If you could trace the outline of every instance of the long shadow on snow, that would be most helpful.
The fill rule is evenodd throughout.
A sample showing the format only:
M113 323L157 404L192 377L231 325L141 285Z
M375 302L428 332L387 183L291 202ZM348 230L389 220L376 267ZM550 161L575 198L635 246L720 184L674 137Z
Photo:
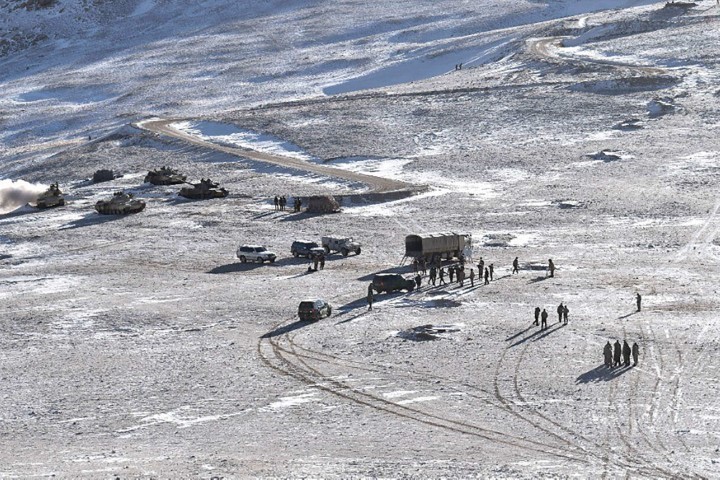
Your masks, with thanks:
M313 321L298 320L293 323L285 326L283 326L262 335L261 338L270 338L282 335L290 332L304 327L314 323Z
M631 370L632 367L627 366L623 366L611 369L602 364L589 371L584 373L577 377L576 384L593 383L604 381L610 381Z
M125 217L128 215L104 215L94 212L88 214L82 218L69 223L60 227L59 230L64 230L73 229L102 224L120 219Z
M302 268L295 277L299 277L309 273L306 266L313 265L313 261L306 258L285 257L277 259L274 263L262 262L264 263L254 262L243 263L239 261L219 266L210 270L205 273L216 274L236 273L253 270L263 266L268 267L297 266ZM334 256L326 256L326 263L342 259L344 257Z
M518 340L509 347L511 348L517 346L529 340L537 341L557 331L566 325L564 324L557 323L545 330L538 329L534 332L528 336L522 338ZM526 329L526 330L506 340L509 341L514 338L528 331L530 329Z
M535 283L546 280L550 278L554 278L555 277L543 276L539 276L535 278L530 280L528 283Z
M640 313L637 311L633 311L635 312L632 312L623 316L618 317L618 319L625 319L629 317L638 313Z

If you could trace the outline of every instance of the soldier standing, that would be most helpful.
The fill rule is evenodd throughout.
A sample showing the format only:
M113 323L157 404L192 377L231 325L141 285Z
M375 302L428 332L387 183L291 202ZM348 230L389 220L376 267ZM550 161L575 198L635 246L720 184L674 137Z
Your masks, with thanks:
M641 310L641 304L642 298L640 294L638 293L636 293L636 300L637 312L640 312Z
M632 354L634 365L638 365L639 353L639 347L638 345L635 341L632 346Z
M454 280L455 268L454 266L450 266L448 269L450 283L453 283Z
M629 366L630 364L631 348L629 344L628 344L626 340L624 340L622 349L623 361L625 366Z
M372 288L372 284L368 287L367 298L368 306L368 310L372 310L372 306L374 297Z
M612 346L609 341L608 341L605 346L603 351L604 357L604 363L605 367L610 368L612 367Z
M540 311L541 311L540 307L536 307L534 311L534 321L533 325L539 325L539 321Z
M314 255L313 258L313 267L316 272L318 269L318 267L319 259L317 255Z
M445 274L444 270L445 269L441 267L439 271L439 279L440 285L445 285L446 283L444 279Z
M543 329L543 330L547 328L547 322L548 314L544 308L541 313L541 329Z
M420 267L423 273L423 275L427 274L427 262L425 258L426 257L421 257L420 260Z
M279 200L278 196L275 196L274 199L274 204L275 210L279 210Z
M421 285L422 278L420 274L418 273L414 278L415 284L416 282L417 289L420 289Z
M513 265L512 275L513 274L519 274L519 264L518 257L515 257L515 258L512 265Z
M481 256L478 265L478 275L481 276L483 275L484 269L484 261Z
M613 356L613 367L620 366L621 364L621 345L618 339L615 343L614 345Z
M555 266L551 258L548 261L548 265L549 275L550 277L554 277Z
M436 282L437 270L435 266L431 266L430 270L430 274L429 278L430 284L431 282L434 287L436 284Z
M414 273L418 274L418 269L419 263L417 258L416 257L413 261L413 265Z
M563 318L564 324L566 324L568 323L568 319L569 309L567 305L565 305L563 309Z
M493 279L494 265L491 263L489 266L489 275L491 282Z
M465 275L464 268L462 267L458 267L456 271L458 283L459 283L461 287L464 286L464 281Z
M563 303L561 302L557 308L558 318L558 322L559 324L562 320L564 309Z
M472 269L471 267L469 276L471 283L471 287L474 287L474 283L475 273L473 267Z
M323 254L322 253L319 257L319 262L320 270L322 270L324 269L325 261L325 255Z
M485 267L484 274L484 284L487 285L490 283L489 280L490 276L488 267Z

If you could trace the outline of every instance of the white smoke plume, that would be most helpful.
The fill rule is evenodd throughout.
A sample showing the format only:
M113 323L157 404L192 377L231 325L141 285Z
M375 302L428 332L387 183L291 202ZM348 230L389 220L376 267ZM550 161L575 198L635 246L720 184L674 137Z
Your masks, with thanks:
M8 213L28 203L35 203L39 195L49 188L47 185L31 183L23 180L16 181L5 179L0 181L0 215Z

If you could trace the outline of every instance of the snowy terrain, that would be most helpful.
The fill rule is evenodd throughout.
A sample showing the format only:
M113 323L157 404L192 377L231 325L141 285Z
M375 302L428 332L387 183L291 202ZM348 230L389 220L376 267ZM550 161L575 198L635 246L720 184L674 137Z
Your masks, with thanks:
M0 478L720 478L719 372L720 188L720 8L714 0L675 5L649 0L542 0L395 2L102 0L0 1L0 380ZM471 232L474 259L495 265L491 284L424 286L411 293L377 294L372 311L367 311L366 288L376 272L414 273L403 257L405 235L437 231ZM361 255L330 255L323 271L307 275L308 260L290 255L292 240L349 235L363 243ZM171 165L193 181L209 177L231 192L225 199L192 201L176 196L180 187L143 184L147 171ZM348 197L341 213L323 216L274 211L273 195ZM97 215L94 204L122 188L148 203L144 212L124 217ZM602 366L602 347L617 340L640 344L639 365L609 371ZM299 301L321 297L333 304L333 316L311 324L296 320ZM262 244L279 254L274 264L240 264L234 253L240 243ZM65 207L40 210L26 205L55 180L66 195ZM536 305L550 312L550 327L543 332L530 323ZM88 180L100 168L112 169L118 178L96 185ZM569 305L569 324L557 323L558 303ZM549 257L559 266L554 279L545 275ZM635 312L635 292L643 294L643 311ZM520 257L520 274L510 275L513 258Z

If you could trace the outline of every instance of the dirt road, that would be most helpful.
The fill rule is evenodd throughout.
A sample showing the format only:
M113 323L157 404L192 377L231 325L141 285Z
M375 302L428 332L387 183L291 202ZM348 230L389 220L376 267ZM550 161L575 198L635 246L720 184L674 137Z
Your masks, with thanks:
M136 124L137 127L151 132L176 138L195 145L236 156L280 166L342 179L367 185L373 194L381 194L393 192L399 193L404 191L411 193L424 189L422 187L395 180L340 169L324 165L317 164L291 157L257 151L249 149L219 145L205 140L174 128L173 124L188 119L159 119Z

